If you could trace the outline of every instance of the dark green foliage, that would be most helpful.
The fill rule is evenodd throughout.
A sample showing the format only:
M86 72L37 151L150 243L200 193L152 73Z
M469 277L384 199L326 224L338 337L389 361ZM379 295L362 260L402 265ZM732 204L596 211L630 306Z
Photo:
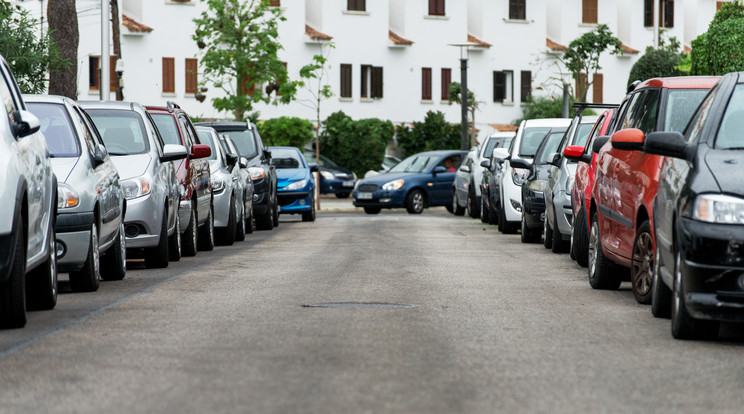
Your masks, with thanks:
M460 124L451 124L446 121L443 113L438 111L437 112L429 111L426 116L423 122L414 122L412 128L403 124L398 127L396 134L399 147L403 149L406 156L425 151L436 150L441 150L458 149L461 145Z
M731 2L723 3L720 9L716 13L714 17L709 26L709 28L730 19L737 19L744 18L744 4L739 0L735 0L737 1Z
M562 113L563 103L562 98L544 97L536 97L530 96L525 106L524 104L523 118L515 121L514 123L519 124L522 120L551 118L562 118ZM569 96L569 117L575 116L575 110L573 107L573 99ZM589 114L588 110L583 111L584 116Z
M627 84L629 85L636 80L644 81L651 78L677 76L682 74L676 67L680 62L682 58L679 54L667 49L656 49L649 47L633 66L631 70Z
M602 53L609 49L611 54L623 54L621 47L622 43L617 37L615 37L606 24L599 24L595 30L583 34L579 37L573 40L569 45L561 60L572 75L574 79L579 79L581 74L586 74L586 82L583 83L579 82L579 89L575 95L583 102L585 102L587 93L596 75L601 68L599 64L599 59Z
M692 75L721 75L731 72L744 70L744 4L739 1L728 3L724 3L721 8L715 15L707 31L691 42L692 50Z
M293 117L281 117L267 120L257 124L260 133L265 145L270 146L288 146L301 148L314 137L312 122L304 119Z
M324 122L324 128L320 136L320 153L342 166L351 170L360 177L370 170L376 171L380 169L388 142L392 139L394 132L394 125L389 121L383 121L375 118L363 119L355 121L341 111L330 115Z

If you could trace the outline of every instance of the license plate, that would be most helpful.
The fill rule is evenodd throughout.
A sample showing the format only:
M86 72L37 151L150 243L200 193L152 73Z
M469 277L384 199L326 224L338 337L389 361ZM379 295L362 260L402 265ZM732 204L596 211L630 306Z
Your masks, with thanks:
M343 183L342 181L342 186L347 187L353 187L355 183L353 182L355 181L344 181Z
M373 193L365 193L361 192L357 194L357 199L372 199L373 197Z

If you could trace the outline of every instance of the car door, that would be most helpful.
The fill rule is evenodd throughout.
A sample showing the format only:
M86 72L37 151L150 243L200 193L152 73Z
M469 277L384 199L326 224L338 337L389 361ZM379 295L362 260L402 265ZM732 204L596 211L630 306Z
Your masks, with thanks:
M209 167L209 163L207 158L201 159L193 159L190 161L193 165L194 171L193 184L197 192L198 211L207 212L211 207L211 189ZM201 144L197 134L188 118L183 113L179 113L178 118L181 128L184 132L189 143L189 148L196 144Z
M459 154L455 153L442 157L433 168L440 166L444 167L444 163L447 158L451 159L455 171L449 172L446 171L435 174L432 172L431 182L432 181L431 187L426 186L429 188L429 205L446 205L452 202L452 186L455 179L455 175L463 161L464 154Z
M168 208L168 228L175 224L176 216L180 199L178 191L178 180L175 172L175 168L172 162L161 162L160 159L153 159L152 163L155 163L154 174L157 177L158 185L164 186L163 191L165 195ZM154 121L148 112L143 111L143 119L146 131L149 137L151 144L156 150L158 157L164 155L164 142Z

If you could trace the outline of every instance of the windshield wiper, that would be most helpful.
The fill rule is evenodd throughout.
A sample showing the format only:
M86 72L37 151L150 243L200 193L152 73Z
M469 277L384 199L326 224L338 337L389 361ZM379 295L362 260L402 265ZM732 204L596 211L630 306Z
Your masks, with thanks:
M110 155L116 156L129 155L128 153L114 152L108 152L109 156Z

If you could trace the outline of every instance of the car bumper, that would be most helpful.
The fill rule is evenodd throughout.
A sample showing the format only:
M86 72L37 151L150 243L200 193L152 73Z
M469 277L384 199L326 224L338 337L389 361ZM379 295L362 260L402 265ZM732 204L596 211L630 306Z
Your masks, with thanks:
M572 228L573 214L573 208L571 202L571 196L565 192L561 191L554 194L553 205L556 218L556 224L554 227L564 236L570 236Z
M280 213L296 213L308 211L312 210L312 198L309 190L304 191L278 191L277 195L280 208Z
M503 204L505 216L508 222L517 222L521 221L522 207L522 199L521 186L519 187L514 184L510 176L505 176L502 183L504 194Z
M347 180L331 179L321 178L320 193L324 194L335 193L350 193L354 188L357 181L353 179Z
M213 194L214 227L221 228L227 227L229 219L231 192L227 187L224 190L217 194ZM239 206L235 207L239 209Z
M360 193L356 191L352 192L353 204L356 207L370 207L393 208L404 207L404 196L405 192L399 191L377 191L370 193ZM365 197L371 197L369 198L359 198L360 194L371 194L371 196L362 196Z
M523 213L527 227L531 229L539 228L542 229L544 219L545 205L544 197L543 193L530 190L528 190L524 197Z
M124 222L127 248L149 248L158 246L162 226L163 212L163 204L158 201L151 193L148 196L127 200L127 209Z

